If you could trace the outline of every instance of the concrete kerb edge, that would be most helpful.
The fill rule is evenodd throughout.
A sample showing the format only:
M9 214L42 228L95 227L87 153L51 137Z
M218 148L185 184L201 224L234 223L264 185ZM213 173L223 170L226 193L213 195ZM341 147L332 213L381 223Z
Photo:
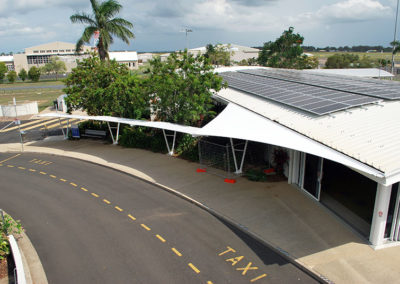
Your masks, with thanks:
M159 183L150 180L135 174L122 170L115 166L116 164L111 163L103 164L99 162L88 160L75 156L70 156L66 153L75 153L71 151L59 150L55 153L50 151L30 151L27 149L23 152L43 154L58 156L64 156L69 158L81 160L88 163L93 164L114 170L121 173L129 175L142 181L156 186L161 189L165 190L189 202L206 211L216 217L221 219L255 239L281 256L286 260L321 283L331 284L334 283L324 276L308 268L304 264L293 257L287 252L270 242L265 240L257 234L250 231L243 225L211 208L176 190ZM95 160L101 158L87 154L83 155L95 157ZM12 153L21 152L19 151L6 151ZM46 149L52 149L51 147Z

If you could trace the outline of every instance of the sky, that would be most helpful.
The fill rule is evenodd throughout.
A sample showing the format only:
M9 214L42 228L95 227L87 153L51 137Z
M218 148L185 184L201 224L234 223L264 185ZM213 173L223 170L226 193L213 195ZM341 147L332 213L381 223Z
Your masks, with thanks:
M109 50L160 51L169 51L204 46L208 44L227 43L249 46L262 46L264 42L273 41L291 26L305 38L304 44L319 47L333 46L376 45L388 46L393 39L396 8L397 0L245 0L175 0L171 1L159 0L146 1L140 0L118 0L123 7L119 16L133 23L135 38L128 45L116 39ZM69 17L78 12L91 13L90 1L86 0L0 0L0 52L23 52L25 48L50 42L57 41L76 43L84 28L84 24L72 24ZM193 30L186 37L185 29Z

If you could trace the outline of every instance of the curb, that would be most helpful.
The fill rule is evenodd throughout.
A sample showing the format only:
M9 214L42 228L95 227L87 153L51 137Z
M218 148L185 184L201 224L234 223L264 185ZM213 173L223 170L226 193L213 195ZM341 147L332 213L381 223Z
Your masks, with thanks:
M73 151L59 150L59 153L51 153L51 151L30 151L26 149L24 152L30 153L47 154L47 155L62 156L83 161L88 163L93 164L114 170L121 173L129 175L146 183L154 185L161 189L169 192L180 198L185 200L206 211L217 218L227 223L253 238L279 255L302 271L321 283L332 284L332 281L307 267L302 263L297 260L288 253L279 247L269 242L251 231L245 226L219 212L192 198L176 190L159 183L155 182L135 174L136 173L129 172L119 168L116 163L102 164L99 162L88 160L79 157L66 155L69 153L74 153ZM86 154L85 155L99 159L102 159L94 155ZM5 152L15 153L21 151L7 151ZM133 169L127 166L122 167ZM53 149L47 147L44 149Z

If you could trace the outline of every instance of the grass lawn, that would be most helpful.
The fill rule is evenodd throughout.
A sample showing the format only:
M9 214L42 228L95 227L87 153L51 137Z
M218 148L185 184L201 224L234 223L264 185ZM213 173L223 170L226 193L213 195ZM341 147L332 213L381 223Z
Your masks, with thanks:
M10 83L4 83L0 84L0 88L5 88L24 87L30 87L34 88L38 86L46 86L61 85L65 84L61 81L57 80L45 80L37 82L24 81L26 82L18 81L12 84Z
M38 101L39 112L49 106L53 106L53 101L60 95L64 93L62 90L56 89L39 89L31 88L33 89L13 90L0 90L0 105L6 105L12 102L14 96L18 102L29 101Z
M387 52L382 53L378 52L374 53L358 52L309 52L309 53L314 55L315 56L319 59L326 59L331 56L335 54L355 54L359 56L360 58L364 56L364 55L369 57L372 59L381 59L391 60L392 54L393 53ZM396 61L400 61L400 54L398 54L394 56Z

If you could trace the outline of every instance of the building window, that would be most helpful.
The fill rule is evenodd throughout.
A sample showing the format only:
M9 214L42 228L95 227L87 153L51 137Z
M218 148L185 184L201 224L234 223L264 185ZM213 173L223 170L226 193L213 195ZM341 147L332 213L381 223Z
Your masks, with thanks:
M33 53L39 53L39 51L35 50L34 49Z
M57 53L59 51L57 50L53 50L53 52Z
M50 53L52 52L52 50L48 50L45 52Z
M40 53L45 53L47 51L44 50L40 50Z
M59 50L59 52L64 52L64 50Z
M67 49L66 52L71 52L71 50L69 49Z

